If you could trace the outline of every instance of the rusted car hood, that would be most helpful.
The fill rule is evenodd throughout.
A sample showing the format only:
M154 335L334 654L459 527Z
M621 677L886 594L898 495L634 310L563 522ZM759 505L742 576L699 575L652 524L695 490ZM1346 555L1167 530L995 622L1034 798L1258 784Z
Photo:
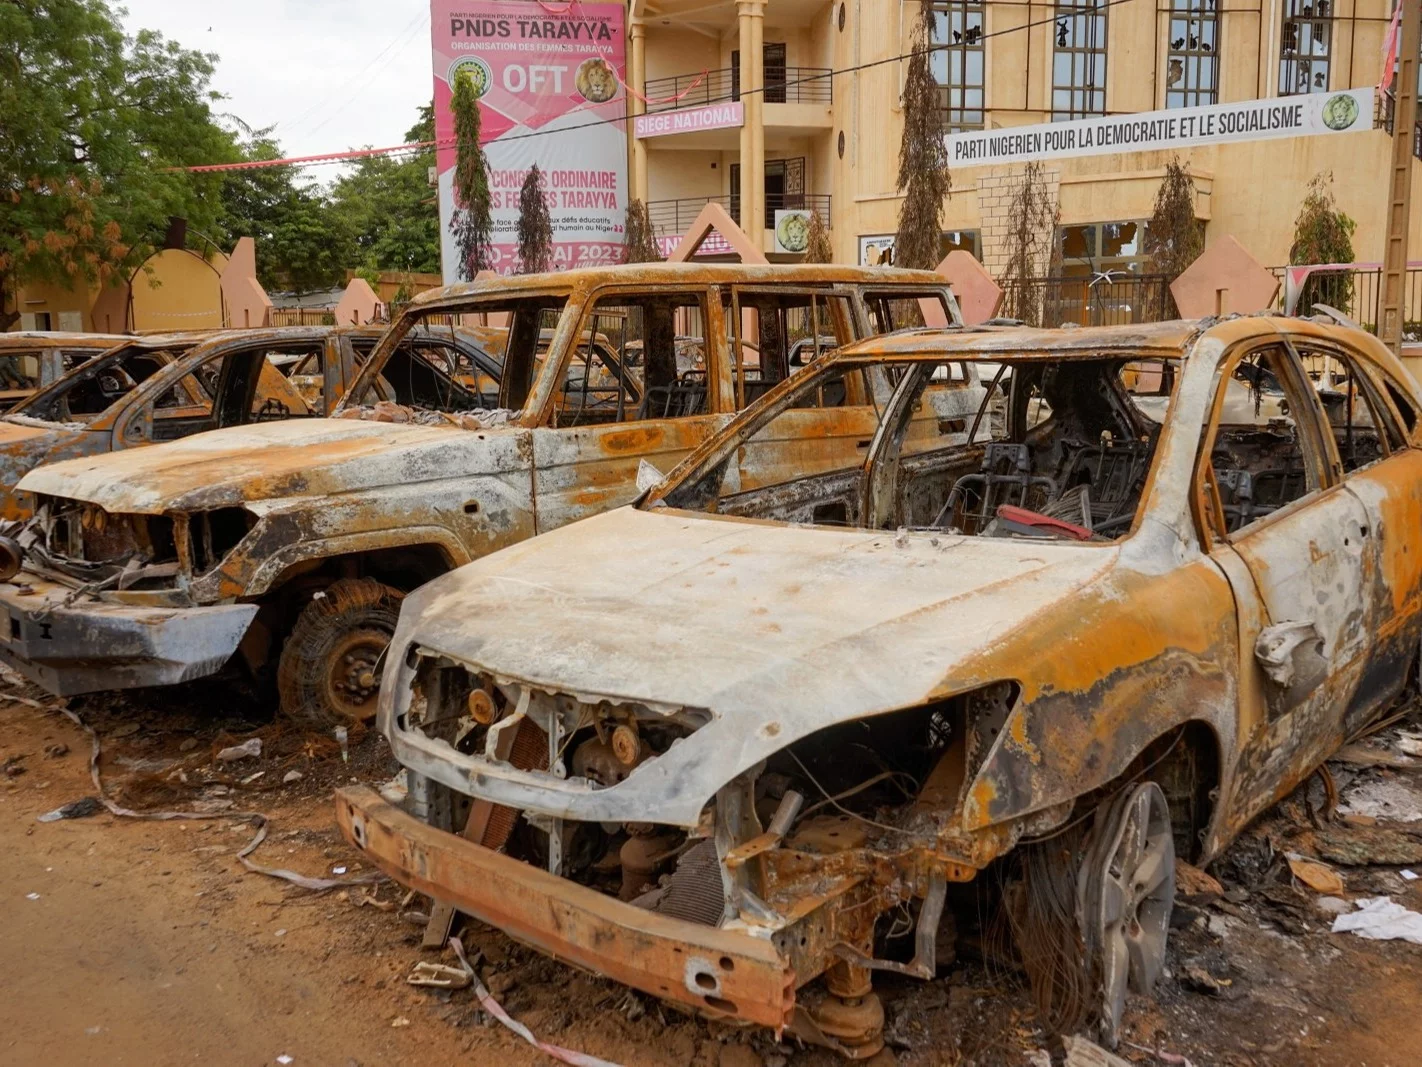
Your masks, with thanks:
M513 433L502 429L476 432L449 427L396 424L350 419L297 419L288 421L220 429L151 447L52 464L29 473L20 484L25 491L92 502L112 512L148 513L233 506L277 498L290 499L408 484L449 476L452 471L478 472L481 454L490 452L488 439Z
M680 782L677 792L693 823L700 803L731 776L800 737L831 724L921 703L928 697L998 680L970 677L974 655L1005 640L1026 620L1103 578L1118 558L1118 548L795 526L625 507L513 546L434 580L407 598L389 659L404 663L410 642L481 669L590 701L606 698L705 709L712 722L659 758L661 782Z
M0 420L0 518L17 519L29 514L29 503L17 496L16 486L26 474L44 462L49 455L83 435L84 431L81 426L10 417ZM66 449L72 455L75 451Z

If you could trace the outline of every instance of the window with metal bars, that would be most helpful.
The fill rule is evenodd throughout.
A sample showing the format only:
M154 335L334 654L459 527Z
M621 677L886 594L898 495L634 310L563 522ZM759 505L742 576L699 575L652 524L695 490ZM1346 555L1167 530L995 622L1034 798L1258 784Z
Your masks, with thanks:
M1280 50L1278 95L1293 95L1328 91L1334 7L1334 0L1284 0Z
M1218 103L1218 58L1219 50L1217 0L1171 0L1166 75L1165 107L1178 108Z
M1106 111L1107 0L1057 0L1053 29L1054 42L1052 94L1052 121L1062 121L1102 114Z
M931 52L931 68L938 86L939 106L942 114L945 132L984 129L984 0L948 0L934 3L933 43L940 47Z

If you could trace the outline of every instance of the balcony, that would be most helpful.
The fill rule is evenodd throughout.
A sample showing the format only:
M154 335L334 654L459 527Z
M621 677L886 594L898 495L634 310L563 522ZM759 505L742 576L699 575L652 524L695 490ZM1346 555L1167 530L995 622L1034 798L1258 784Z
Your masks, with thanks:
M651 79L646 82L647 113L654 113L703 106L740 99L740 68L732 67L698 73ZM830 68L812 68L767 65L765 69L765 104L812 104L827 105L832 103L832 72Z
M1385 129L1389 136L1393 136L1393 122L1395 106L1395 97L1392 89L1379 94L1377 107L1379 112L1376 124L1381 126ZM1414 126L1412 144L1413 156L1422 161L1422 110L1419 110L1419 117Z
M679 236L685 233L705 205L714 202L725 208L736 223L740 223L740 195L724 195L650 201L647 206L654 233L659 237ZM827 228L831 226L831 196L818 194L766 194L766 220L773 223L774 211L800 209L816 212Z

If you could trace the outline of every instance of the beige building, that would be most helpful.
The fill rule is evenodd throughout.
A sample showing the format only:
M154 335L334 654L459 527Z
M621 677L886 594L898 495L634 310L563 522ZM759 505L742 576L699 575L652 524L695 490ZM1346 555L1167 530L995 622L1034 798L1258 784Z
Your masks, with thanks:
M862 262L890 245L901 200L895 177L904 116L899 101L917 0L630 0L629 83L647 99L631 132L630 191L648 202L655 228L664 242L682 231L707 199L717 199L774 253L776 210L811 207L829 222L837 261ZM1055 4L997 0L948 0L937 3L936 43L948 46L933 57L946 130L976 130L1374 86L1380 78L1381 48L1394 0L1060 0ZM1042 164L1061 213L1057 242L1066 273L1147 269L1142 235L1166 162L1178 153L1195 177L1207 242L1230 233L1269 266L1287 263L1295 216L1310 178L1331 170L1340 206L1358 222L1354 242L1358 261L1382 259L1389 138L1362 119L1357 132L1053 159ZM1012 193L1024 166L954 166L943 243L972 250L995 273L1003 267ZM1414 207L1412 257L1422 260L1422 207Z

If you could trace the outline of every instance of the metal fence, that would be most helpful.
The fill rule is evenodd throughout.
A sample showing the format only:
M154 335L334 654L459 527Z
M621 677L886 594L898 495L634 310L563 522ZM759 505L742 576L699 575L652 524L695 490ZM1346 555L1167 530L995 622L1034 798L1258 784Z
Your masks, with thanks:
M334 308L307 308L272 308L268 311L264 325L277 327L338 325ZM369 322L378 323L390 321L390 305L376 305L374 316ZM339 325L348 325L351 323L341 323Z
M705 205L714 202L724 207L736 223L740 224L740 195L711 196L651 201L646 205L654 232L659 236L679 235L685 232ZM831 196L824 194L767 194L765 199L767 224L773 223L774 211L798 209L814 211L826 227L831 227Z
M1343 271L1320 271L1310 274L1302 286L1292 309L1288 308L1285 280L1288 267L1277 267L1272 270L1280 280L1280 292L1275 306L1281 310L1291 310L1296 314L1309 314L1317 303L1335 308L1369 331L1376 333L1381 316L1384 280L1382 268L1359 269ZM1405 276L1403 298L1404 336L1410 339L1422 339L1422 268L1409 268Z
M724 68L693 74L679 75L647 80L645 92L647 113L654 113L701 106L740 99L740 72L738 68ZM794 67L769 64L765 68L764 99L766 103L832 103L832 69L826 68Z
M1057 327L1067 323L1082 325L1120 325L1161 321L1175 316L1174 308L1169 296L1168 277L1160 274L1129 274L1118 272L1102 272L1088 276L1052 276L1017 281L999 280L1005 294L1000 314L1043 327Z

